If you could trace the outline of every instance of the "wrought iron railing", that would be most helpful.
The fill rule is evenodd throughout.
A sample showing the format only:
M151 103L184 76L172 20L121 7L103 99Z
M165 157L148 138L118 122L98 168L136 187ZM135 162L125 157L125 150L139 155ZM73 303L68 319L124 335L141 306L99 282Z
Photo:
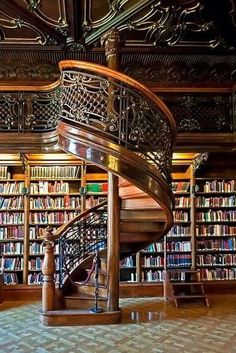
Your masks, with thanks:
M61 97L62 101L61 119L65 121L70 121L78 123L82 126L87 126L91 129L99 130L106 138L116 142L116 143L136 152L144 159L150 161L162 174L168 181L170 180L172 149L175 138L175 124L171 114L162 101L143 86L129 77L108 69L99 65L92 64L75 61L60 62L60 67L62 71Z
M60 108L60 87L57 87L48 92L40 91L23 91L25 90L15 92L11 91L0 92L0 132L16 132L20 133L31 132L43 132L55 130L58 123Z
M73 277L73 272L78 266L82 262L90 256L94 257L97 250L101 250L106 248L107 234L107 201L105 201L100 204L82 213L64 227L58 230L57 232L60 236L58 240L59 246L59 257L60 263L59 284L60 288L63 284L66 278L69 278L74 284ZM91 266L91 273L93 268Z

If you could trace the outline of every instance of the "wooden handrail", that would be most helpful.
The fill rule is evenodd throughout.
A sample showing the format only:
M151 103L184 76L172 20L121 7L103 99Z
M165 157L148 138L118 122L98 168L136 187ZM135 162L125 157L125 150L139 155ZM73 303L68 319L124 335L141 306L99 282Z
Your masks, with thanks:
M0 85L0 92L35 92L46 92L51 91L57 88L61 85L61 79L58 79L58 80L52 83L45 85L16 85Z
M173 142L175 142L176 134L176 124L172 114L163 101L159 98L145 86L134 79L126 75L98 64L88 62L73 60L64 60L59 62L59 66L60 70L69 69L83 69L97 73L102 74L116 80L121 81L132 87L134 89L139 91L143 96L147 98L160 109L167 119L172 129L173 137Z
M86 210L78 215L72 219L67 223L62 225L58 228L56 230L54 234L51 233L46 231L46 234L42 237L38 238L41 239L47 240L51 241L54 241L58 239L64 231L65 231L73 224L84 217L92 211L92 212L97 210L99 208L107 204L107 201L104 201L99 204L91 208Z

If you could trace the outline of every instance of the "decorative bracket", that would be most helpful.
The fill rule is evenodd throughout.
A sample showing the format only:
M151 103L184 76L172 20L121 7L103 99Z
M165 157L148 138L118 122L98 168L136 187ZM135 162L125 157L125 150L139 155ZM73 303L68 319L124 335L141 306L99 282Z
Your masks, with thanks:
M209 154L210 153L206 152L201 154L200 155L193 159L193 174L195 175L196 173L208 159L209 158Z

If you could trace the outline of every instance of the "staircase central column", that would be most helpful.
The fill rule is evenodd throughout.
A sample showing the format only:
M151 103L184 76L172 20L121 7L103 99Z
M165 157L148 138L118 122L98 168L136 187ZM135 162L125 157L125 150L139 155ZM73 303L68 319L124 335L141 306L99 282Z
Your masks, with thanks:
M107 262L108 284L108 298L107 311L115 311L119 310L119 274L120 252L120 232L119 228L120 220L120 208L118 188L118 177L110 172L108 174L108 225L107 248ZM119 33L115 28L102 37L102 44L104 44L106 57L109 69L119 70L119 57L118 53L119 43ZM107 105L107 115L111 111L113 102L112 101L112 95L111 95ZM112 81L109 89L112 90Z

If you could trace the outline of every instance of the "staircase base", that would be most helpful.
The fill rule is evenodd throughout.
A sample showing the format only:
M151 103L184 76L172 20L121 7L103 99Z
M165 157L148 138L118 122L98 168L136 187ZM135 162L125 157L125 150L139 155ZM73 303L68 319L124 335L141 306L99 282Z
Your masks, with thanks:
M41 322L44 326L63 326L70 325L68 326L75 325L99 325L116 324L121 321L121 314L122 312L120 308L118 311L98 313L92 313L87 310L58 310L52 311L40 312Z

